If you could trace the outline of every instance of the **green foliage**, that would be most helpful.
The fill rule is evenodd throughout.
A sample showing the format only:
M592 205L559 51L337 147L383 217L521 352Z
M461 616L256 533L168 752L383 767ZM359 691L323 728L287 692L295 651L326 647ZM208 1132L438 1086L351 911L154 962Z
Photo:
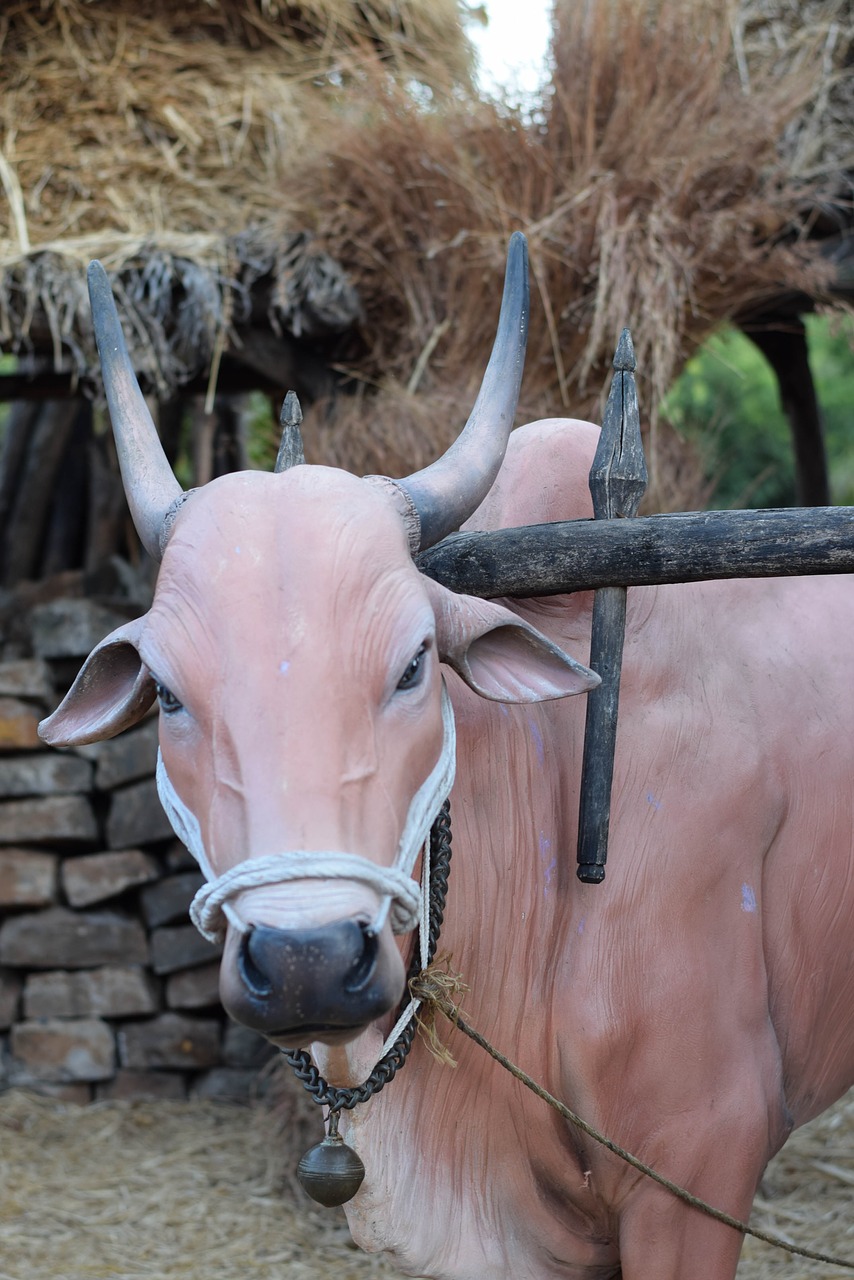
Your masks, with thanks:
M0 402L0 448L2 448L5 442L8 422L11 407L8 402ZM6 374L13 373L17 369L18 361L16 356L10 355L0 355L0 374Z
M795 504L794 454L789 426L780 406L776 381L769 365L757 349L740 331L727 327L713 336L687 365L661 406L664 417L699 448L707 477L715 484L712 507L775 507ZM844 505L854 504L854 317L809 316L807 320L810 359L823 417L833 500Z
M274 412L270 397L260 392L251 392L248 398L248 426L247 451L250 468L268 471L272 470L276 460L282 429Z

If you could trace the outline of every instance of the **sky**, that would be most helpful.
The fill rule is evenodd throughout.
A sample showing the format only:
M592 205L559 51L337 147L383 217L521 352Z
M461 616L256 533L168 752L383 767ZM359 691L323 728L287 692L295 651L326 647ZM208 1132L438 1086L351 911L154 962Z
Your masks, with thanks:
M535 91L543 78L550 28L551 0L480 0L487 13L489 23L485 27L473 20L468 26L468 33L477 50L481 64L479 76L480 87L487 93L500 87L528 94Z

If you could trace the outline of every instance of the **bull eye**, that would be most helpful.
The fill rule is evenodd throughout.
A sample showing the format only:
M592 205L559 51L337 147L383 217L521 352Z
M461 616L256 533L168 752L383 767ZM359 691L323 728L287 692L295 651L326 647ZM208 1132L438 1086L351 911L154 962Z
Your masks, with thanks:
M183 705L170 689L160 682L155 681L155 686L157 695L161 709L166 715L174 713L183 709Z
M407 667L397 684L397 690L406 691L416 687L420 682L423 674L424 660L427 650L426 642L420 648Z

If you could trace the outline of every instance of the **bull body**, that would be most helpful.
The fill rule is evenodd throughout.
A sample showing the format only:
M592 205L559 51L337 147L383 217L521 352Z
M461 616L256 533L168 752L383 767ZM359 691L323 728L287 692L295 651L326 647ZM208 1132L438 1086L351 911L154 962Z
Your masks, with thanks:
M592 594L492 604L454 595L417 573L398 513L381 491L334 470L301 466L278 476L227 476L189 498L175 518L150 614L107 638L44 729L49 741L73 744L113 733L140 717L160 685L162 756L177 795L195 816L214 873L288 849L346 851L388 866L415 793L442 755L441 658L457 724L457 779L451 796L455 857L442 944L470 987L465 1015L508 1056L622 1146L718 1208L745 1219L765 1164L793 1129L833 1102L854 1079L850 918L854 889L854 689L849 672L854 596L849 579L815 578L632 589L629 593L607 880L582 886L573 875L585 701L568 698L593 682L565 656L588 652ZM567 1125L471 1044L455 1035L456 1070L440 1065L418 1041L405 1068L381 1094L342 1118L342 1134L362 1155L368 1176L347 1211L354 1238L367 1250L387 1250L404 1272L446 1280L600 1278L733 1280L741 1236L687 1206ZM223 959L222 993L227 1008L283 1046L306 1043L333 1084L358 1084L373 1067L401 991L410 936L394 939L387 919L373 936L378 894L366 884L345 879L246 887L235 901ZM497 479L468 526L485 529L589 516L587 482L598 432L590 424L552 420L517 430ZM369 940L342 977L311 959L328 932L346 951L362 934ZM271 958L277 937L289 939L279 971Z
M482 701L454 679L459 771L453 797L455 860L444 941L472 988L464 1006L469 1020L535 1078L621 1145L716 1206L746 1220L763 1168L792 1130L831 1104L854 1079L853 973L850 941L854 695L847 657L854 603L851 580L828 577L639 588L630 590L611 825L611 870L602 886L581 886L573 875L584 707L579 699L511 709ZM473 1046L454 1037L460 1067L451 1073L420 1048L398 1084L352 1116L348 1137L363 1155L371 1181L347 1212L356 1238L366 1248L391 1248L411 1273L469 1280L484 1276L730 1279L742 1244L739 1235L687 1207L573 1130ZM515 432L499 482L470 527L493 528L590 515L584 487L596 440L586 425L551 422ZM592 598L586 594L513 603L515 608L572 653L587 652Z

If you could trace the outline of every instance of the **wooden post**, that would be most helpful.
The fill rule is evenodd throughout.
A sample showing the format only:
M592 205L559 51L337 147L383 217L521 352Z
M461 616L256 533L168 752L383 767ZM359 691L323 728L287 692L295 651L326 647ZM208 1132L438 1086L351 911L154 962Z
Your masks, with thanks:
M277 473L297 465L303 465L305 461L301 431L301 425L303 417L298 397L293 390L289 390L284 399L280 415L280 424L282 428L282 437L274 469Z
M603 683L588 695L581 783L577 861L577 877L585 883L600 883L605 877L622 655L624 642L627 588L612 585L595 591L591 638L590 667L599 674ZM636 365L629 329L623 329L614 359L614 374L589 482L596 520L635 516L648 481L640 431L639 413L634 372Z

